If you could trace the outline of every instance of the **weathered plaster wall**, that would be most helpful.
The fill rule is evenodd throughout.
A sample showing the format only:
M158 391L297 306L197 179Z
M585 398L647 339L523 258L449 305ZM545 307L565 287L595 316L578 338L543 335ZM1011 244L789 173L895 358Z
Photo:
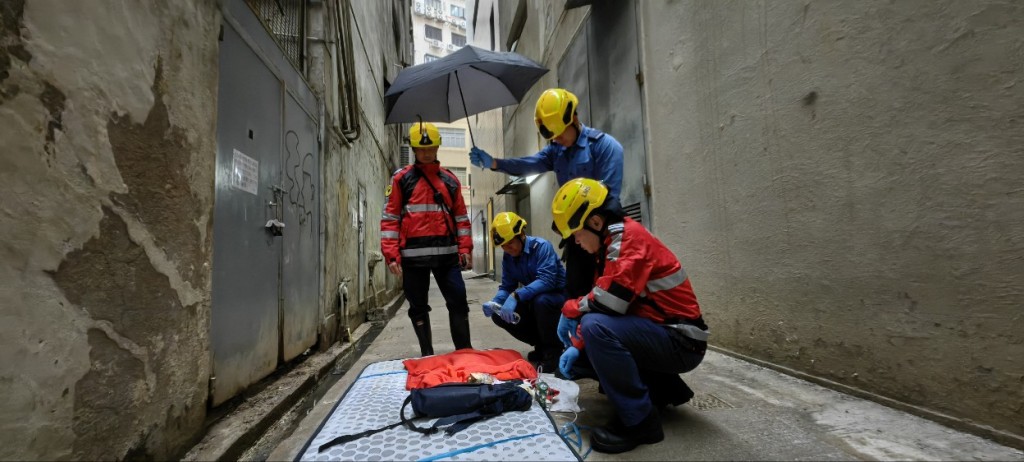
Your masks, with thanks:
M365 246L368 262L380 249L380 219L385 202L384 193L397 162L402 133L402 125L384 125L385 116L383 100L385 78L393 82L402 60L393 30L394 8L403 9L402 14L408 15L408 2L352 2L352 22L345 25L343 33L351 33L356 75L355 85L359 98L360 130L356 139L349 142L335 126L337 108L328 107L327 134L323 167L324 177L323 216L325 232L325 289L329 306L337 303L336 289L344 278L351 278L349 285L349 312L347 324L353 329L366 320L366 310L387 302L400 288L399 280L388 274L384 265L378 264L372 274L373 285L364 286L364 300L359 300L358 274L359 264L357 223L359 186L365 189L367 205L365 213ZM309 79L320 94L336 90L327 87L323 80L314 76ZM319 47L314 47L314 58L327 60L332 59ZM402 34L402 40L409 40L408 31ZM333 61L328 61L327 68L333 68Z
M209 265L214 161L218 12L209 2L79 2L10 0L0 3L0 191L0 219L7 234L0 246L0 395L0 459L75 459L170 458L181 452L202 428L208 371Z
M1024 435L1024 340L1021 308L1024 304L1024 154L1024 4L1006 1L739 2L638 2L645 38L643 51L656 233L680 255L706 311L715 345L1019 436Z

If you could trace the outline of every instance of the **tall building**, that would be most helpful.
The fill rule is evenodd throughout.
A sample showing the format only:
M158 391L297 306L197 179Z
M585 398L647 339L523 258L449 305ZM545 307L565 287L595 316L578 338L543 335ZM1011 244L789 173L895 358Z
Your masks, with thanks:
M412 21L415 64L421 64L441 58L459 49L467 44L467 22L465 1L417 0L412 5ZM443 141L438 153L438 159L443 167L452 171L459 179L463 187L463 198L468 206L471 200L470 189L471 181L469 169L468 150L472 146L466 118L449 123L433 121L439 130ZM403 162L410 163L414 160L409 149L403 149Z

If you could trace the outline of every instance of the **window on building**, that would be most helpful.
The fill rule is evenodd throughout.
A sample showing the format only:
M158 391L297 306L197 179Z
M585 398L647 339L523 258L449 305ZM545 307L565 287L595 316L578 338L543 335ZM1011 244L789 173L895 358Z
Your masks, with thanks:
M450 5L450 15L457 18L465 18L465 8L461 6L456 5L452 4L454 5Z
M466 147L466 139L465 130L460 128L439 128L439 131L442 138L442 147L461 148Z
M434 61L440 58L440 57L435 55L429 54L425 54L423 60L424 63Z
M460 34L452 33L451 36L451 41L453 45L460 47L466 46L466 36Z
M440 28L429 25L424 25L424 34L426 39L442 40L442 31Z
M464 188L469 186L467 175L467 169L464 167L444 167L453 173L458 179L460 183Z
M303 42L306 8L306 2L302 0L246 0L246 2L278 44L291 63L301 71L304 58Z

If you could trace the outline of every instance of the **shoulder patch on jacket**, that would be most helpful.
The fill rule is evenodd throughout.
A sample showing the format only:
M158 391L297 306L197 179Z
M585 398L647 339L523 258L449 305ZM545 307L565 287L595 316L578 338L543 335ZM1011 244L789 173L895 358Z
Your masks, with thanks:
M385 196L386 198L390 196L392 192L392 184L388 184L385 190Z

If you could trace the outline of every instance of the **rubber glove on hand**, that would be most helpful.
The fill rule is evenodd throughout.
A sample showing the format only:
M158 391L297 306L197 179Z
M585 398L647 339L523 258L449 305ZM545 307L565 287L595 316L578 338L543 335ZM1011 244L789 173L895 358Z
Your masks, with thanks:
M517 305L517 301L515 296L511 295L506 298L506 299L503 305L501 306L499 315L506 323L513 324L517 322L515 318L515 309Z
M490 317L497 311L502 307L493 301L489 301L483 304L483 313L486 317Z
M572 378L571 371L574 364L579 357L580 351L575 347L569 347L562 354L559 361L559 369L563 376L570 379Z
M490 169L493 162L493 157L485 151L474 146L470 151L470 160L473 165L483 169Z
M561 315L558 323L556 329L557 336L562 342L565 347L572 347L570 336L575 336L580 321L576 319L571 319Z

